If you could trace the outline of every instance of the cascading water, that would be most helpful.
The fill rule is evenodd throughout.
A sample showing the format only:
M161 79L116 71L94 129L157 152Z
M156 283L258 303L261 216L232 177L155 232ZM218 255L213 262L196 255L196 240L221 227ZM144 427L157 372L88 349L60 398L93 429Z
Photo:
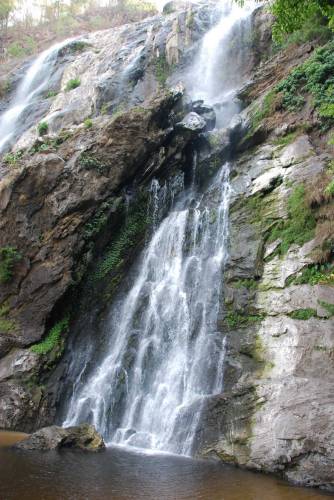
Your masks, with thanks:
M73 425L83 421L91 421L109 442L162 451L191 455L202 406L207 398L223 391L225 340L217 326L222 296L222 275L228 254L228 213L230 192L229 177L230 164L225 163L204 193L198 191L195 182L177 198L168 215L159 223L160 203L166 196L166 186L161 187L154 180L151 191L151 214L154 221L153 234L142 255L130 289L124 299L119 299L111 309L107 327L110 334L105 354L101 352L94 367L89 363L91 352L87 352L85 362L81 358L71 361L76 366L72 370L77 376L63 426ZM245 11L224 1L221 20L204 38L196 71L200 74L200 66L208 77L202 86L192 90L193 98L205 97L211 102L222 95L228 87L214 86L214 69L218 61L222 40L228 41L228 33L246 16ZM235 109L230 107L224 120L231 119ZM224 26L223 34L219 30ZM219 44L216 38L219 33Z
M15 140L18 135L18 130L21 130L18 123L24 118L24 114L29 111L30 105L47 89L49 82L59 51L71 41L68 40L52 46L37 57L28 68L27 72L23 78L11 103L8 110L0 116L0 154Z

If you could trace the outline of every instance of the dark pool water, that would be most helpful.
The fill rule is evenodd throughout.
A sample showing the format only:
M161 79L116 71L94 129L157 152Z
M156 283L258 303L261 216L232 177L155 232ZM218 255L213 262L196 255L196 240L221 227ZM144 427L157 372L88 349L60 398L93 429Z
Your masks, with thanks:
M200 461L172 455L153 455L130 452L121 448L111 448L98 454L77 452L68 450L60 452L29 452L15 451L9 448L0 448L0 500L119 500L140 499L155 500L288 500L324 500L327 496L317 491L292 487L281 481L269 476L243 471L214 462Z

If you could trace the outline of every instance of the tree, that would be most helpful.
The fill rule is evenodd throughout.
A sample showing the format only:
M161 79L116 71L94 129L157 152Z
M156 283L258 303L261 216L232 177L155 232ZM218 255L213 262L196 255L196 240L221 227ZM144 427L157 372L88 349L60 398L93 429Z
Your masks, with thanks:
M7 34L9 19L11 14L15 7L15 0L0 0L0 58L2 58L4 53L5 42Z
M276 40L280 40L285 34L294 32L299 29L309 20L320 14L327 19L330 27L334 29L334 0L274 0L270 2L270 8L276 19L273 29L273 35ZM236 0L239 5L243 5L247 0Z

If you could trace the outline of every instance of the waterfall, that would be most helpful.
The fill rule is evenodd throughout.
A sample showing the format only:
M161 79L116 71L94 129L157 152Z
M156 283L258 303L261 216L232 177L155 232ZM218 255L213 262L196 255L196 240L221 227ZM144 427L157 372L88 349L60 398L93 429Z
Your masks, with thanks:
M76 378L63 426L75 425L83 421L91 421L104 436L107 442L130 446L189 455L194 451L196 429L200 420L202 406L209 397L223 392L225 345L225 335L217 329L222 300L223 271L228 258L228 244L229 230L228 217L230 193L229 173L231 164L224 163L204 193L196 187L196 153L194 153L193 177L191 186L174 199L166 186L160 186L157 180L152 182L150 208L153 230L133 274L131 286L125 296L116 300L111 308L107 323L108 341L93 368L86 355L86 364L82 364L81 356L72 360L72 373L81 374ZM191 70L197 74L207 74L202 84L190 90L193 98L204 97L210 102L232 89L223 83L218 92L214 90L215 67L218 63L222 41L228 42L228 33L250 13L224 1L220 20L203 39L197 63ZM166 199L172 200L172 207L165 217L160 205ZM235 75L239 69L230 62Z
M52 74L58 56L59 50L71 42L71 39L54 45L39 55L31 64L28 68L16 92L8 110L3 113L0 117L0 154L13 143L18 136L19 122L25 119L24 113L29 111L30 107L41 95L48 88L49 80Z

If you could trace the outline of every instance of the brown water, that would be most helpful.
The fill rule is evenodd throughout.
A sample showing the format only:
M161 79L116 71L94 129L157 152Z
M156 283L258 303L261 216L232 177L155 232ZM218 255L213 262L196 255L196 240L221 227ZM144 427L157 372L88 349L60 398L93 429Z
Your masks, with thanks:
M243 471L214 462L200 461L172 455L150 455L130 452L121 448L111 448L104 452L95 454L70 451L54 452L25 452L8 448L0 448L0 500L223 500L324 500L328 496L317 491L292 487L274 477ZM8 444L23 437L15 433L0 433L0 442Z

